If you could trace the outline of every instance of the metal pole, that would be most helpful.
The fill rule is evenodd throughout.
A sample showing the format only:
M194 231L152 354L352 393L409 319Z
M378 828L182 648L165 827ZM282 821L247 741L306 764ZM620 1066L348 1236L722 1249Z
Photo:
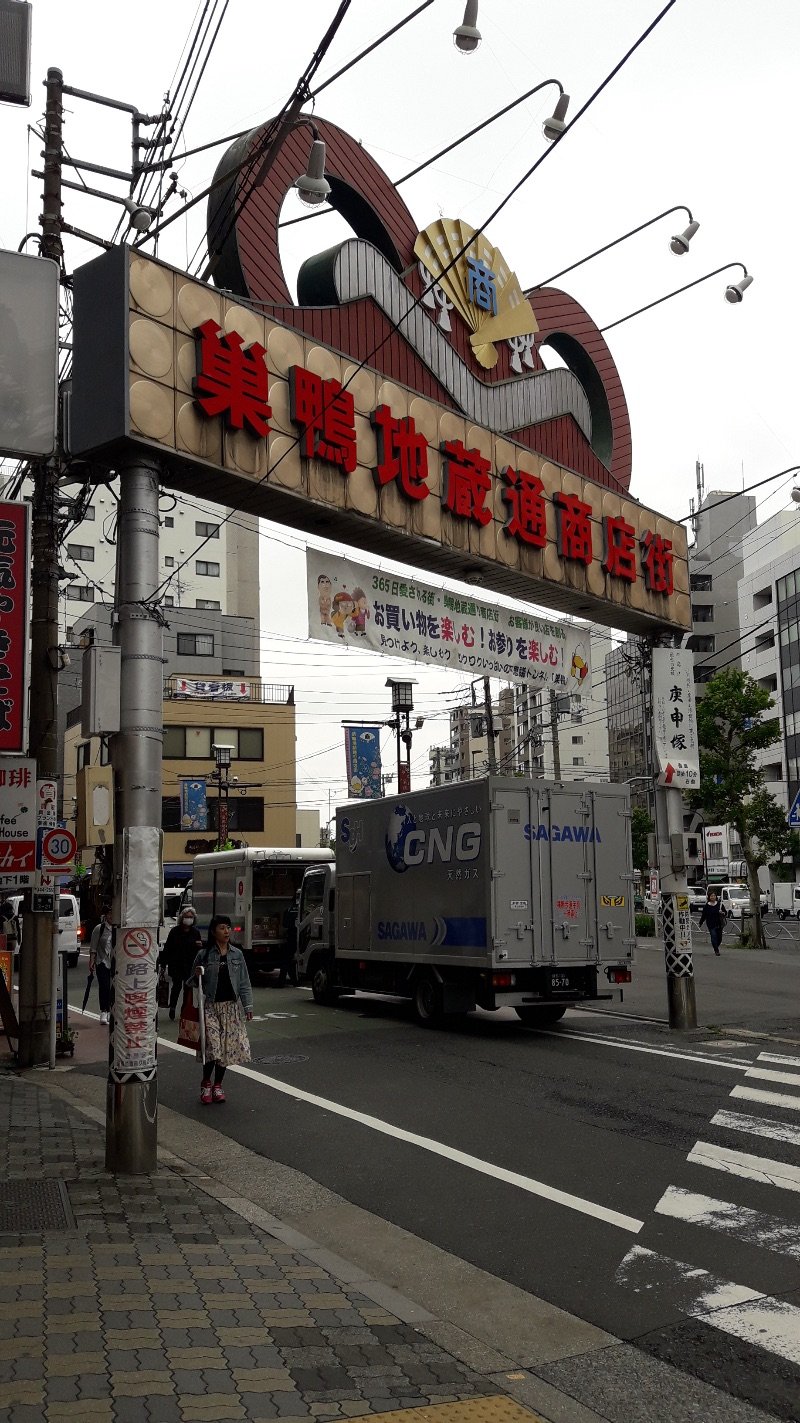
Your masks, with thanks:
M29 755L36 760L39 778L55 778L58 772L57 708L58 682L58 551L57 500L59 465L57 459L38 462L33 469L31 669ZM56 989L53 983L53 917L47 914L32 914L31 891L26 892L23 916L23 937L26 952L20 954L19 983L19 1065L26 1068L49 1062L51 1029L48 1020ZM52 67L47 73L45 123L44 177L40 253L62 265L63 251L61 232L61 177L63 142L63 77L61 71Z
M115 793L115 933L110 1065L107 1090L106 1169L136 1175L157 1170L156 961L162 880L161 851L161 762L163 731L162 693L163 673L162 621L151 603L159 578L158 467L154 461L136 454L118 466L120 487L115 615L115 639L121 649L120 730L110 741Z
M491 698L491 690L490 679L487 675L483 680L485 716L488 751L488 771L490 775L496 774L497 769L493 712Z
M686 871L682 853L679 857L674 853L672 836L683 838L683 795L679 789L655 785L655 820L661 895L661 905L667 987L669 1025L671 1029L685 1030L697 1027L696 998L691 933L691 919L688 907ZM655 743L656 728L653 722L652 737ZM653 697L651 711L656 713Z
M558 707L556 690L552 687L549 694L550 698L550 722L553 750L553 773L555 782L561 780L560 748L558 726Z

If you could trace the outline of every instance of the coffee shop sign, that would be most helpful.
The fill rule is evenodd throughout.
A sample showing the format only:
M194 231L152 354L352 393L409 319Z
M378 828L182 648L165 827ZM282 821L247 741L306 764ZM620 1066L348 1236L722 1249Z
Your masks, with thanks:
M547 546L547 498L554 507L559 558L587 567L598 557L607 576L633 586L641 578L648 593L671 597L674 590L672 541L653 530L638 531L621 515L603 517L599 535L590 503L560 489L548 496L541 478L530 472L507 465L499 470L505 514L504 536L532 548L543 549ZM412 416L395 416L388 404L380 404L369 415L377 440L377 462L371 471L378 488L394 483L406 502L414 504L430 497L431 460L442 459L441 504L455 519L483 527L491 521L492 462L476 448L467 448L461 439L443 440L434 452ZM197 407L209 420L222 416L231 431L247 431L257 439L269 439L271 412L265 348L257 342L247 345L236 330L225 331L211 318L195 328L197 367L193 385ZM326 379L295 363L288 371L290 417L297 430L301 456L337 467L345 477L353 473L359 458L353 394L336 379Z

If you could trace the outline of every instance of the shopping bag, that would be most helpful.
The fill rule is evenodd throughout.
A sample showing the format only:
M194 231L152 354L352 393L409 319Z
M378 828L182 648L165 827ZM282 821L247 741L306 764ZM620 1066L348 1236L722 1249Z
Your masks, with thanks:
M161 973L158 978L157 983L157 993L156 991L157 1006L161 1008L167 1007L169 1003L169 983L165 974Z
M190 1048L197 1048L200 1043L200 1024L198 1007L195 1001L195 994L193 989L187 986L184 991L180 1014L178 1044Z

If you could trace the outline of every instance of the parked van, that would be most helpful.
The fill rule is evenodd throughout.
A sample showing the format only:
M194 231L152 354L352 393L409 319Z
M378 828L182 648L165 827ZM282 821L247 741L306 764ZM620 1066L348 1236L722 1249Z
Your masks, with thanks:
M773 902L775 911L780 919L785 920L788 916L797 917L800 921L800 884L784 882L775 882L773 886Z
M74 968L78 965L82 935L77 897L73 895L61 893L58 897L58 951L66 953L69 967ZM20 922L20 949L22 938L22 911L23 895L10 896L10 902Z

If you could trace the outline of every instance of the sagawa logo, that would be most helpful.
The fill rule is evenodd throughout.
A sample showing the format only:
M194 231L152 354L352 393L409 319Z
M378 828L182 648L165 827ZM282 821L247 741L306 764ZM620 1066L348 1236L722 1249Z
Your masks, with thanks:
M479 857L481 845L481 828L478 822L463 823L457 826L452 823L419 829L413 814L403 803L397 803L389 821L385 838L385 847L389 863L396 872L403 873L410 867L438 862L448 863L454 860L461 863L473 861Z
M582 843L602 843L599 828L585 825L552 825L549 830L545 825L533 825L529 823L525 825L524 830L525 839L529 841L542 841Z

